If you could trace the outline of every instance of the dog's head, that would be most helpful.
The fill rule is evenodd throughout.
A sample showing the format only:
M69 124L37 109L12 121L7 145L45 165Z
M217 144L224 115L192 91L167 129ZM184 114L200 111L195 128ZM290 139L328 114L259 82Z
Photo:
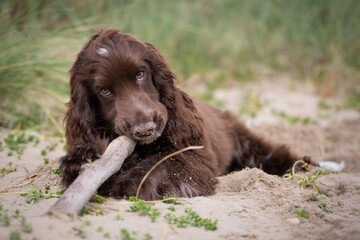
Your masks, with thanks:
M174 75L169 69L167 64L156 48L151 44L142 42L132 36L119 33L115 30L105 30L92 37L79 54L77 59L70 72L71 97L67 117L67 136L77 125L79 134L84 138L93 138L102 129L111 129L119 135L125 135L134 139L141 144L147 144L156 140L163 132L168 119L167 107L161 101L161 94L168 88L173 88ZM95 139L82 139L87 142Z
M175 87L174 82L175 77L165 60L160 53L152 44L143 42L127 34L121 34L116 30L109 29L100 32L92 37L79 53L75 62L70 71L70 96L69 107L65 117L66 125L66 134L69 154L81 155L80 151L90 151L90 149L99 154L105 149L107 142L117 135L126 135L141 144L147 144L155 142L161 135L177 149L191 145L201 145L203 137L202 120L189 96Z

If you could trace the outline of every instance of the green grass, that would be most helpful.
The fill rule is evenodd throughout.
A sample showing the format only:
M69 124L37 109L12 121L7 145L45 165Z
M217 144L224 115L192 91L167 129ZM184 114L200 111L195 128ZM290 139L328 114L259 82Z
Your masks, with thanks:
M295 212L298 216L304 218L308 219L309 215L308 217L308 211L304 208L302 209L300 209Z
M177 198L179 197L173 196L163 196L163 200L162 202L166 204L170 204L179 205L180 203L179 199Z
M21 237L20 231L17 229L13 230L12 230L10 234L10 240L19 240L23 239Z
M31 224L26 219L18 209L17 209L12 213L14 214L9 214L8 210L4 209L2 205L0 203L0 225L4 227L8 227L12 225L12 227L13 227L20 224L22 232L28 234L28 233L32 233L33 229ZM10 233L9 239L21 239L20 229L12 229Z
M10 152L16 152L18 156L19 161L29 143L33 142L35 143L39 141L39 139L35 136L32 135L26 136L25 133L21 133L17 135L11 134L7 135L4 139L4 143L5 143Z
M316 201L316 202L320 200L320 194L318 193L313 193L309 198L310 201Z
M21 219L21 227L23 232L27 233L31 233L32 231L32 227L30 223L23 217Z
M137 199L136 197L132 197L132 195L129 199L132 204L129 209L128 211L131 212L138 212L140 216L148 216L151 220L153 223L160 215L160 211L155 207L152 204L148 203L141 199Z
M53 169L52 167L52 172L55 174L60 175L61 171L59 167L54 167Z
M0 177L7 174L14 172L16 172L17 169L12 166L13 164L12 162L8 162L7 166L3 168L0 169Z
M35 36L24 36L23 33L18 33L8 36L2 35L0 39L2 43L0 46L0 91L1 98L0 103L1 108L0 113L0 125L7 127L24 129L30 127L39 126L45 121L51 124L52 118L59 116L62 111L66 93L68 92L65 79L59 79L59 76L66 75L66 68L63 68L61 63L54 60L47 56L43 45L37 41L43 41L43 36L39 35L40 39L36 39Z
M41 199L58 198L63 194L63 190L59 191L55 193L51 193L49 192L50 188L50 186L46 186L44 191L39 188L37 188L33 187L33 188L26 192L20 192L20 195L26 198L26 202L30 204L32 204L40 200Z
M326 203L321 203L318 205L320 209L327 213L330 213L331 211L329 207L328 207Z
M351 91L347 98L346 106L350 108L356 109L356 110L360 111L360 92L353 91L352 93Z
M167 220L169 224L173 224L180 228L184 228L188 226L198 227L199 228L203 227L207 230L209 230L213 231L217 230L217 220L213 220L206 218L201 218L195 211L190 208L186 208L185 211L185 215L176 216L172 213L168 213L164 216Z
M322 0L318 1L306 0L275 0L269 1L255 0L197 1L135 0L103 1L87 0L69 1L3 0L0 4L0 126L23 129L30 127L43 131L50 131L62 134L62 116L68 96L68 79L67 72L82 46L96 29L107 27L116 27L145 41L153 42L165 56L179 78L186 79L195 74L199 74L212 89L228 79L235 79L240 81L257 79L257 67L271 68L276 71L286 71L304 79L309 79L324 89L318 90L326 95L333 92L343 79L355 80L358 85L360 63L358 38L360 33L360 4L355 0ZM357 99L348 104L358 106Z
M103 204L106 200L106 198L100 195L96 194L95 193L92 200L95 202L99 204Z
M135 240L140 239L149 240L153 239L152 235L148 234L150 233L145 234L143 238L138 238L138 236L137 232L133 231L130 232L129 230L125 228L121 228L120 231L120 235L122 240Z

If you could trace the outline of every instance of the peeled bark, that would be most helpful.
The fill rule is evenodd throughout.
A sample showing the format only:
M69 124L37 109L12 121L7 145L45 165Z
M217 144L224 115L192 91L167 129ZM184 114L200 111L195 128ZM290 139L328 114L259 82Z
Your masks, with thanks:
M108 146L105 152L101 157L101 158L91 163L83 165L79 175L58 200L50 209L47 214L50 215L56 215L62 213L72 216L77 215L96 191L110 176L119 171L124 161L133 151L136 143L131 139L125 136L120 136L111 142Z

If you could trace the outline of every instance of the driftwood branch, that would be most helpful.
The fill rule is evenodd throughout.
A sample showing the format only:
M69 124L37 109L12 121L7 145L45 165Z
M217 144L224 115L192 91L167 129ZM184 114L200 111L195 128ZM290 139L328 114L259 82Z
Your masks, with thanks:
M132 152L135 146L135 142L126 136L120 136L111 142L108 146L105 152L101 157L101 158L93 162L82 166L81 172L74 182L71 184L60 198L50 209L47 214L50 215L57 215L63 213L72 216L78 214L95 192L110 176L119 171L124 161Z

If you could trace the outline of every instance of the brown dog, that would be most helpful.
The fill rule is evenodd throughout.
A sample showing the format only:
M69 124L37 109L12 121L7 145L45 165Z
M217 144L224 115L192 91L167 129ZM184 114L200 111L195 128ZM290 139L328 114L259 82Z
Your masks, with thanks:
M81 165L98 158L104 151L109 142L119 135L125 135L137 141L137 145L133 153L125 161L120 171L114 175L100 187L99 193L119 198L135 195L138 186L144 176L155 163L168 154L191 145L204 146L204 149L188 151L175 156L158 166L145 182L140 192L140 197L144 199L158 199L166 195L189 197L214 194L217 176L241 169L246 166L262 168L266 173L282 175L299 159L284 146L275 146L266 142L252 133L230 113L221 111L202 102L194 101L174 85L175 76L158 50L151 44L142 42L131 36L110 29L102 31L92 37L78 55L77 59L70 71L71 96L66 115L66 133L68 148L67 154L61 160L62 183L67 187L77 176Z

